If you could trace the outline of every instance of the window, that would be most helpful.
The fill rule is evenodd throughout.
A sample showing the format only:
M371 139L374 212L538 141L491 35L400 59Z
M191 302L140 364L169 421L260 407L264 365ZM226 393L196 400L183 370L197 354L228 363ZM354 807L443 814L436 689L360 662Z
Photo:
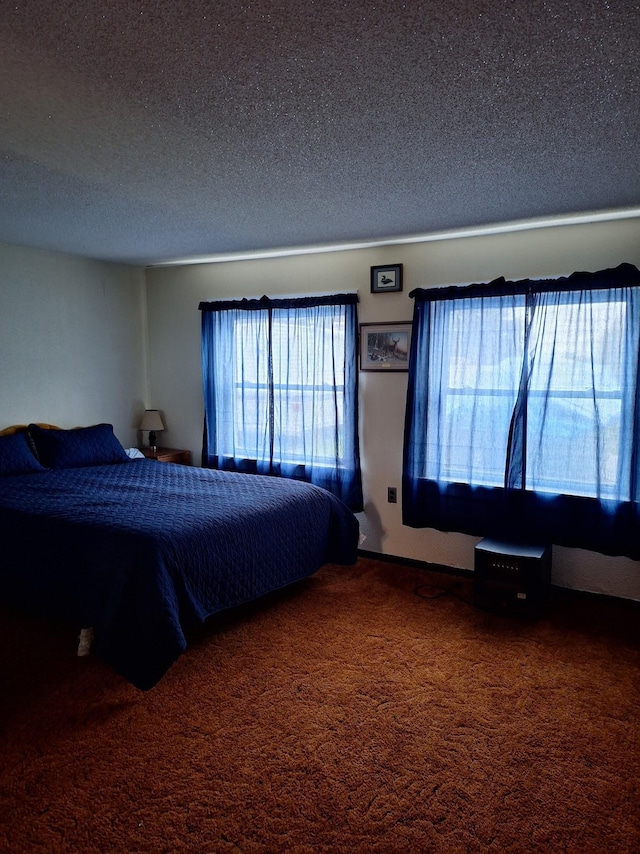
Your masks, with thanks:
M325 487L343 499L353 509L362 510L361 481L357 429L357 298L354 294L328 297L281 300L249 300L202 303L202 356L206 427L204 463L213 467L297 478Z
M640 273L628 264L595 274L575 274L567 279L508 283L503 280L488 285L416 291L407 412L403 505L406 524L527 540L538 539L621 554L640 551L627 521L638 517L638 441L640 433L640 398L637 390L640 329Z

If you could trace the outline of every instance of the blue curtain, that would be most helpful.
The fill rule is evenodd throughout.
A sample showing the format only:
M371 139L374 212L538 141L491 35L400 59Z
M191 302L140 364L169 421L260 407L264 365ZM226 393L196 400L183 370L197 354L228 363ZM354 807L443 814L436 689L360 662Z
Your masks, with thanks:
M410 293L415 300L406 415L403 478L403 522L414 527L430 527L516 541L539 541L583 548L640 559L639 469L640 429L640 271L625 263L614 269L553 280L496 281L464 288L422 289Z
M202 318L202 363L205 415L203 466L293 478L320 485L338 496L355 512L363 509L358 432L357 356L357 294L347 294L314 298L238 300L200 303Z

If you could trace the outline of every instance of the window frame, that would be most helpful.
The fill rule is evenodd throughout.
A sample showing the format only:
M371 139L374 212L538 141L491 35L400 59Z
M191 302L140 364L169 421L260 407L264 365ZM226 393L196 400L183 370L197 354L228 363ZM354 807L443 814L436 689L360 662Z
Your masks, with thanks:
M502 279L485 284L437 289L418 289L409 295L416 299L409 371L403 463L403 523L412 527L426 527L525 542L534 541L587 548L609 554L622 554L640 560L640 539L637 535L640 519L640 273L634 265L623 264L616 268L592 273L576 273L566 278L509 282ZM579 298L578 292L586 292L594 305L611 299L614 312L616 299L623 299L627 323L620 333L618 346L623 357L620 369L613 373L613 388L600 383L597 360L591 359L597 381L586 391L582 388L551 387L546 401L589 399L598 403L626 400L618 419L619 445L612 442L611 464L598 448L595 463L596 480L585 482L578 477L575 484L564 474L545 482L544 465L529 476L533 458L529 456L527 469L521 462L527 459L529 437L527 419L536 417L532 405L538 393L537 380L521 370L518 401L510 427L503 484L458 481L451 470L446 476L428 476L425 425L429 422L428 399L420 387L439 355L435 342L425 343L435 324L428 304L440 301L482 298L505 295L524 296L539 313L542 306L551 305L559 314ZM607 466L616 472L615 492L609 488L602 472L609 476ZM545 364L544 344L539 346L534 371ZM526 368L530 351L528 342L521 361ZM550 434L536 440L543 451ZM449 397L463 396L454 389ZM541 421L543 431L549 427Z
M357 356L357 294L338 294L307 298L216 301L201 303L203 392L205 400L205 431L203 445L203 466L293 478L315 483L337 494L352 509L363 509L358 432ZM299 405L300 420L287 433L280 426L290 424L285 408ZM318 408L314 393L331 394L331 402ZM290 441L288 446L280 441L288 434ZM320 347L314 336L323 336ZM250 393L248 399L241 399L244 392Z

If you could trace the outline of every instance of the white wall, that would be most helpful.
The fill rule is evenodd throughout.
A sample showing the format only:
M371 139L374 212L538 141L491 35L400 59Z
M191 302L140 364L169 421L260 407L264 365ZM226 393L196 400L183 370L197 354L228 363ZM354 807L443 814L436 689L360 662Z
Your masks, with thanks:
M126 447L137 444L136 428L145 405L146 375L146 324L144 298L144 271L138 268L103 263L56 253L0 244L0 429L15 423L46 422L63 427L84 426L101 422L112 423L117 436Z
M538 229L506 234L273 259L147 270L147 295L151 405L163 410L168 428L162 443L190 449L196 461L200 458L203 414L200 360L200 299L359 290L359 322L411 320L413 304L408 292L417 287L488 281L497 277L514 278L556 276L579 270L597 270L627 262L640 266L640 219L595 224ZM387 504L387 486L400 487L404 414L407 378L403 373L386 374L360 373L361 449L366 507L360 525L367 537L364 549L472 570L475 537L402 526L400 505ZM634 561L556 547L554 551L553 582L564 586L640 599L640 567ZM404 286L403 293L370 294L370 265L403 263Z

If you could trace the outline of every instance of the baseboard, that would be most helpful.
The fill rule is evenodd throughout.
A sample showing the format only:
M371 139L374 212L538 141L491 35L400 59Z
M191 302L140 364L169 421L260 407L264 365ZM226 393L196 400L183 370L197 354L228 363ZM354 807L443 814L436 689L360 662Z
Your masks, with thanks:
M473 576L473 571L467 569L454 567L421 560L370 551L362 549L358 549L358 555L364 557L382 561L389 563L394 563L413 567L458 577L465 577L471 579Z
M358 555L376 560L408 566L457 577L473 578L473 570L466 569L409 558L370 551L358 548ZM584 591L552 584L551 589L558 594L571 598L596 601L622 607L640 610L640 601L603 593Z

